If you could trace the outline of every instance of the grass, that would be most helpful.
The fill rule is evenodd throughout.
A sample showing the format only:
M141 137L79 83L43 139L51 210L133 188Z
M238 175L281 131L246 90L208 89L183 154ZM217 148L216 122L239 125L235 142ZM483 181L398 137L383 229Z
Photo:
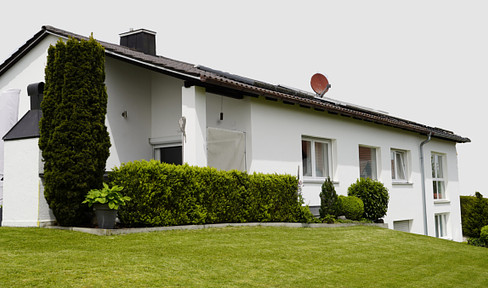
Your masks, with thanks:
M42 287L488 287L488 249L470 246L465 244L373 227L356 226L344 228L317 228L233 227L197 230L156 232L115 236L98 236L70 231L33 228L0 228L0 287Z

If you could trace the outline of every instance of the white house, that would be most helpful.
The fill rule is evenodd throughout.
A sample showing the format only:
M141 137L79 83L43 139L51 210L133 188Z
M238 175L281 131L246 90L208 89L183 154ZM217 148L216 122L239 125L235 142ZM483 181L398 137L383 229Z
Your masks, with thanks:
M106 51L106 83L109 101L106 121L112 144L107 169L128 161L143 159L156 159L167 162L216 167L220 169L239 169L251 172L284 173L298 176L303 182L303 197L315 214L320 204L320 187L326 177L331 177L338 193L345 195L348 187L360 177L370 177L383 182L390 192L389 208L384 220L389 228L462 241L456 144L471 141L449 131L398 118L370 109L331 99L318 97L314 94L239 76L155 55L155 32L142 29L122 34L120 45L100 42ZM20 120L4 137L4 167L3 226L42 226L54 221L42 195L42 164L37 146L38 131L25 131L26 120ZM61 39L71 37L87 39L81 36L49 26L45 26L0 66L0 92L20 88L18 115L26 115L31 101L26 91L27 85L43 81L48 47Z

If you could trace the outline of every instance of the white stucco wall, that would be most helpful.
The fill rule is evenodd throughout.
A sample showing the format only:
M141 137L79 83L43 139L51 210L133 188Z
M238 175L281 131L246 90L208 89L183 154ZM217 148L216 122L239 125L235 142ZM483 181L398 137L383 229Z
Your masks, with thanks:
M182 115L186 120L186 126L185 128L186 136L183 143L183 161L188 164L203 167L207 166L206 143L206 130L207 126L206 121L207 118L206 113L206 96L205 89L201 87L193 86L188 88L182 87Z
M5 166L4 199L2 226L29 227L37 227L54 222L54 217L50 212L43 195L39 175L39 164L40 156L38 146L38 138L29 138L31 139L14 140L5 142Z
M182 99L181 95L182 91L183 81L157 72L151 72L151 139L169 139L181 139L181 134L178 122L182 115L181 106L182 108Z
M378 179L389 189L390 199L388 213L384 219L391 229L394 221L410 220L411 232L420 234L424 232L422 205L419 144L428 137L422 135L327 113L271 101L251 98L252 158L249 171L254 172L298 174L302 170L301 143L302 136L307 136L330 140L332 145L332 179L338 194L347 195L347 188L359 178L359 145L374 147L377 153ZM459 186L457 174L457 158L455 143L434 139L424 146L425 158L427 213L429 235L435 236L434 215L438 213L449 213L448 230L448 238L458 241L462 241L460 210L459 205ZM447 186L448 201L433 201L430 155L432 151L444 154L446 158ZM396 184L392 182L390 153L391 149L399 149L407 151L408 183ZM320 206L320 187L324 179L306 179L299 175L304 182L303 193L306 204L313 206Z
M32 83L44 81L44 71L47 61L47 50L50 44L55 44L58 40L58 38L53 36L48 36L44 39L28 53L21 58L17 63L3 74L0 78L0 92L9 89L20 89L19 118L23 116L30 108L30 99L27 94L27 86Z
M152 149L149 143L149 139L151 135L151 73L147 70L115 59L110 57L106 57L105 71L106 73L106 84L108 96L108 102L106 122L110 135L111 141L110 155L107 161L106 169L110 170L124 162L142 159L150 159L152 156ZM127 111L127 118L122 117L123 111Z

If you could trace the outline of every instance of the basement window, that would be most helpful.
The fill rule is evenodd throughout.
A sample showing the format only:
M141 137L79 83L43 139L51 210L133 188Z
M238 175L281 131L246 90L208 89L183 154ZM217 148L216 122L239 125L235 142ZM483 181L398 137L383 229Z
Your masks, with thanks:
M393 224L393 229L397 231L408 232L410 233L411 231L411 221L413 220L400 220L398 221L394 221Z
M448 236L447 224L448 222L448 214L446 213L442 214L436 214L435 217L435 236L438 238L447 238Z

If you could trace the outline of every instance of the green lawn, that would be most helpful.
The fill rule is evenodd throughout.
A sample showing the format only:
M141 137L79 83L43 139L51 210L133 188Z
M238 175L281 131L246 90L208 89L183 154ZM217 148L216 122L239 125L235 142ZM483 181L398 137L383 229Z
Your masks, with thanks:
M25 286L56 287L488 287L488 249L470 246L465 244L373 227L356 226L344 228L229 227L198 230L171 231L111 236L98 236L71 231L33 228L0 228L0 287L21 287Z

